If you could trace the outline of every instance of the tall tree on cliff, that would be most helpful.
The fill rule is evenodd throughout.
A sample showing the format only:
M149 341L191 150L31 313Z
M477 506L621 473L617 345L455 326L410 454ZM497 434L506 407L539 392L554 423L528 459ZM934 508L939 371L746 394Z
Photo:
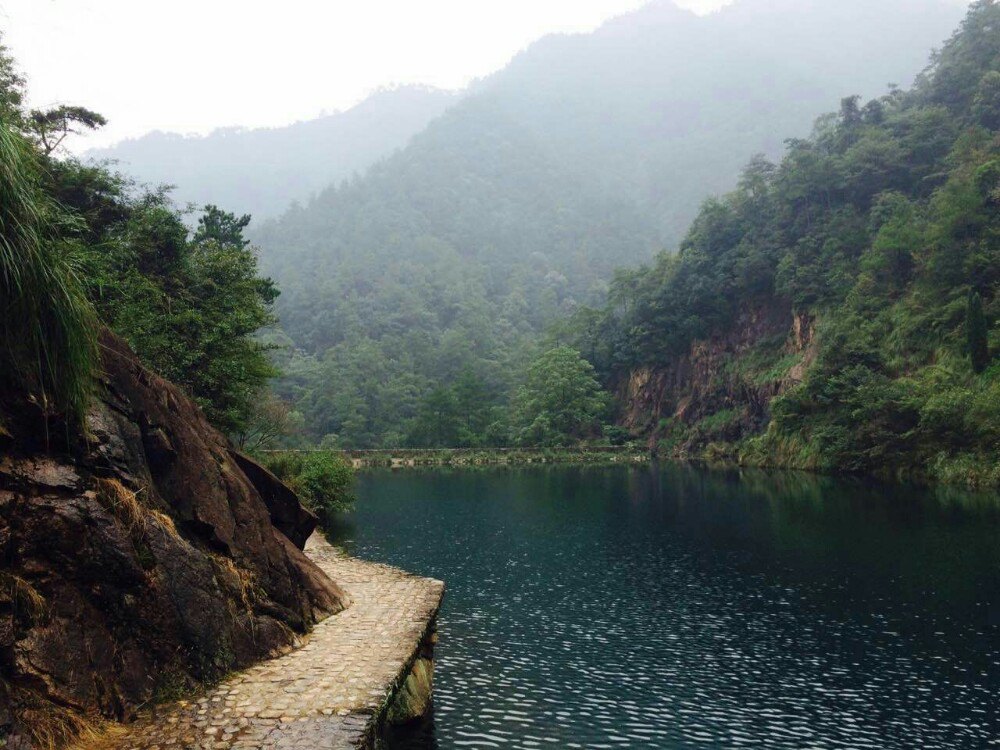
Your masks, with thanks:
M988 325L984 314L982 300L978 292L971 292L968 299L966 318L966 328L968 349L973 369L977 374L984 371L989 363Z

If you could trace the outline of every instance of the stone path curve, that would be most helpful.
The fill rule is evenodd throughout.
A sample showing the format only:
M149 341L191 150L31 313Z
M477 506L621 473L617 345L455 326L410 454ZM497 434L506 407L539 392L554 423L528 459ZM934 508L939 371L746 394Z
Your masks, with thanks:
M353 602L346 610L319 623L300 649L259 664L229 678L201 697L160 711L157 718L141 720L101 745L102 750L216 750L356 748L371 742L375 723L409 668L439 608L445 586L442 582L405 573L395 568L352 558L331 546L321 535L315 533L306 544L305 552L347 592Z

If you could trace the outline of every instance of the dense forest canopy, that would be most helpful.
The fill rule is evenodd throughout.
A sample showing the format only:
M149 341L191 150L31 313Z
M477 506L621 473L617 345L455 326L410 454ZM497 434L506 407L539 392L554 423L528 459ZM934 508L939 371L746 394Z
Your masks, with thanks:
M480 83L401 151L350 182L329 188L306 206L295 208L254 234L262 248L262 265L283 290L276 307L282 325L273 342L288 349L279 362L287 374L276 386L281 396L293 403L310 439L353 448L426 443L428 433L416 423L427 401L472 375L485 395L477 422L491 426L474 440L489 443L508 443L524 431L502 419L532 360L543 353L545 329L583 305L600 305L614 269L647 260L658 250L675 246L705 196L732 188L748 155L759 151L779 157L785 136L806 133L815 116L852 91L875 96L891 81L909 83L925 63L927 51L946 37L959 18L958 8L936 1L770 3L744 0L717 14L700 18L663 1L609 23L593 34L547 37L517 57L506 69Z
M773 402L773 422L766 434L739 447L745 458L774 459L809 468L887 471L924 467L942 478L957 474L984 483L1000 482L1000 367L995 362L1000 274L1000 8L993 0L980 0L911 91L894 90L865 104L859 97L844 98L839 113L820 119L811 138L790 140L786 157L778 164L757 157L745 168L736 192L706 201L677 254L664 253L649 267L617 274L603 312L582 311L575 320L576 342L609 381L642 367L663 367L688 351L693 342L726 334L749 305L780 305L819 320L819 351L802 384ZM665 433L691 426L662 424ZM771 355L781 362L780 340Z

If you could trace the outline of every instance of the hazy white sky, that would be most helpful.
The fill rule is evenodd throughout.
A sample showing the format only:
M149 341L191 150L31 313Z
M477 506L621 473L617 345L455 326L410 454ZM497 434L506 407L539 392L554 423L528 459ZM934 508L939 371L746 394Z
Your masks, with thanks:
M107 129L76 147L101 145L156 129L193 133L230 125L258 126L283 124L351 106L380 85L419 82L445 88L458 88L503 66L518 51L546 33L590 30L606 19L643 5L645 0L280 0L0 0L0 28L29 80L29 89L34 106L73 102L99 111L111 121ZM678 4L699 12L711 12L730 0L678 0Z

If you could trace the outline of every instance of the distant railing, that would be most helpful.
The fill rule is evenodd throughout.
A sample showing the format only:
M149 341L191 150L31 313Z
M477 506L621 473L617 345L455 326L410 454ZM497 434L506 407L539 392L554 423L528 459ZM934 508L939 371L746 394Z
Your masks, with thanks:
M361 449L327 448L263 449L259 453L340 453L352 456L379 455L421 455L443 453L535 453L540 454L577 452L594 453L603 453L634 452L641 449L634 446L625 445L623 446L584 446L547 448L543 447L463 448L399 448Z

